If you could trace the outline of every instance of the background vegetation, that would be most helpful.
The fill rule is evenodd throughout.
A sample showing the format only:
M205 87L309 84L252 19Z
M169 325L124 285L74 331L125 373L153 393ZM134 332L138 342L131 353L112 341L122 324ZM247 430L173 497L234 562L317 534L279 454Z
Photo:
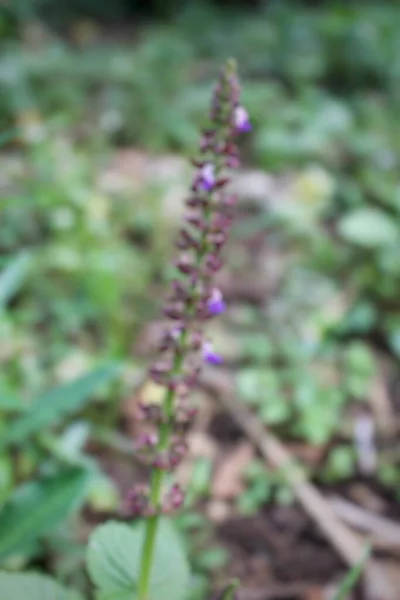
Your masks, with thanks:
M244 299L230 288L234 304L223 332L215 332L221 348L228 353L233 337L238 348L227 360L238 394L282 440L318 449L318 460L307 465L311 477L321 486L335 486L365 476L353 431L361 417L369 418L379 435L371 441L378 463L368 475L395 506L398 499L400 470L386 418L395 419L398 402L398 360L400 356L400 186L398 177L400 142L400 11L394 2L264 3L148 2L119 2L21 0L0 6L1 235L0 240L0 500L0 559L7 570L36 566L85 591L82 542L100 514L118 511L124 486L107 456L130 448L123 406L143 376L150 352L146 341L151 321L157 319L163 283L171 276L168 260L179 207L188 175L178 158L194 154L212 83L220 62L232 54L239 60L245 101L255 126L244 150L246 181L241 217L235 228L228 270L241 276L248 268L271 275L266 265L277 265L279 276L264 295ZM235 510L250 516L271 503L291 503L292 491L257 459L247 466L245 488L235 501ZM223 548L210 546L206 539L190 550L200 579L198 598L204 597L204 574L222 567L227 556ZM204 459L195 464L191 495L197 508L209 496L213 466ZM182 530L197 526L203 517L200 507L182 518ZM389 409L377 409L375 393L377 380L389 396Z

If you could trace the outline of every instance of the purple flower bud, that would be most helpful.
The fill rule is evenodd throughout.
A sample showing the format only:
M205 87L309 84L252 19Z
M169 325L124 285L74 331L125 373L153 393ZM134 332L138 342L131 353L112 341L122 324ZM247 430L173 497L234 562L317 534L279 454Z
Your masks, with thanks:
M180 234L180 236L177 242L177 247L184 250L192 248L197 249L199 248L199 242L190 232L185 229L181 229Z
M159 361L154 365L150 368L149 373L150 377L154 382L159 384L164 385L166 380L168 379L171 368L171 364L166 362Z
M168 452L161 452L154 457L151 463L151 466L158 469L165 471L169 470L171 467L171 461Z
M186 384L187 388L191 389L193 387L197 384L201 370L200 366L192 369L186 374L184 379Z
M209 363L214 365L218 365L222 364L223 360L222 357L215 352L212 345L210 341L204 341L202 351L204 360Z
M222 187L229 183L230 179L229 177L221 177L217 179L215 183L215 187L221 188Z
M128 516L133 517L149 517L157 513L154 508L150 505L149 496L149 487L143 484L137 484L127 493L124 504L124 509Z
M175 388L175 391L178 396L180 396L184 397L189 391L189 387L187 383L186 378L183 378L178 384Z
M150 421L154 423L162 423L165 421L165 417L162 411L160 406L157 404L151 404L141 401L138 404L136 414L137 418L141 420L146 420Z
M223 299L222 293L218 288L214 288L211 293L210 297L207 301L207 309L211 315L217 315L225 312L226 308L226 304Z
M208 198L204 198L199 196L192 196L186 199L186 205L191 208L202 208L206 205L208 204Z
M211 254L207 256L205 263L206 269L207 269L213 272L217 272L222 266L222 260L218 257L212 254Z
M162 509L164 514L170 514L181 508L184 502L185 496L184 498L184 493L182 489L178 484L174 484L169 490L165 496Z
M175 304L177 305L170 305L165 307L164 310L164 314L171 319L176 320L181 320L183 316L184 312L184 307L181 305Z
M244 133L249 132L252 128L249 118L249 116L246 110L243 106L239 105L234 110L234 124L236 131L240 133Z
M241 163L240 164L240 160L237 156L233 156L233 155L227 157L225 162L226 166L230 168L235 169L239 168Z
M192 350L199 350L202 346L203 340L203 336L201 331L195 331L191 334L190 339L190 346Z
M205 152L211 149L212 149L213 142L215 137L215 131L213 130L207 130L209 131L204 131L200 143L200 151Z
M159 350L163 352L169 349L178 348L180 344L180 340L183 329L183 325L179 324L170 328L163 333L159 346Z
M225 214L217 213L214 218L211 224L210 231L213 233L217 233L228 230L230 226L232 221L231 217Z
M171 285L172 289L172 293L170 299L174 301L181 301L185 302L190 294L190 290L188 290L187 282L179 280L174 280Z
M197 406L193 405L186 397L180 397L176 405L176 409L175 420L177 424L185 424L189 423L193 420L196 415L198 411Z
M220 232L208 235L207 238L208 243L214 245L216 251L219 251L225 243L227 238L227 234L225 232L221 231Z
M176 267L184 274L190 274L194 272L195 270L195 266L194 268L193 262L190 256L181 256L175 263Z
M190 214L185 217L186 221L192 225L192 226L201 231L204 231L206 228L206 223L204 219L204 217L202 217L196 214Z
M183 503L184 499L184 494L182 490L178 484L174 484L176 485L173 485L170 491L170 497L171 505L176 509L181 507Z
M220 153L225 155L228 156L234 156L239 158L239 151L238 147L234 142L233 140L230 140L226 142L221 146Z
M205 163L202 167L199 173L196 183L196 188L198 187L203 190L207 192L211 192L214 188L216 184L215 169L214 164L210 163Z
M136 450L149 450L155 447L158 443L158 435L153 432L148 433L143 433L139 435L136 441L135 446Z

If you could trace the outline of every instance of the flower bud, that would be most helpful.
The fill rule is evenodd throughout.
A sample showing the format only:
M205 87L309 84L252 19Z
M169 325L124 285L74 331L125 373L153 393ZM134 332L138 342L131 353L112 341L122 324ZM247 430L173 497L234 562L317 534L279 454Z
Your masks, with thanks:
M207 307L209 314L214 315L218 315L226 311L226 305L223 298L221 291L217 288L213 288L212 292L207 301Z
M245 108L239 105L235 108L233 116L235 130L239 133L244 133L248 132L252 129L248 114Z
M210 341L205 341L203 344L202 352L204 360L209 363L214 365L218 365L222 364L223 360L222 357L215 352L212 345Z

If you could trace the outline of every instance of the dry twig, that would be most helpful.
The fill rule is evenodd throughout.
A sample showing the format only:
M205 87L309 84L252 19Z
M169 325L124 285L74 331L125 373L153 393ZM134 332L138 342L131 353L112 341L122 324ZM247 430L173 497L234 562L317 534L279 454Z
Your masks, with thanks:
M282 470L283 474L306 513L310 516L327 539L350 568L361 559L365 548L364 539L352 531L339 519L331 506L315 486L308 481L304 472L280 441L264 427L257 417L235 398L235 391L229 377L222 373L212 375L208 375L204 382L205 387L220 401L246 435L255 445L264 458L273 466ZM399 582L390 566L371 560L366 564L364 581L366 585L366 600L399 600Z

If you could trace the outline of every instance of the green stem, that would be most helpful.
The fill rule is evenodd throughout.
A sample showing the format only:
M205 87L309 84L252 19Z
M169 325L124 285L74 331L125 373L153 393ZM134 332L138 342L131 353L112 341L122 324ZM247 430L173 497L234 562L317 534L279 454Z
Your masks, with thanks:
M159 518L159 509L162 497L161 497L165 471L156 468L152 471L150 493L150 502L152 506L156 511L155 515L151 517L146 521L145 536L141 558L140 574L138 584L138 600L150 600L148 593L154 554L155 544ZM164 449L168 446L170 435L170 429L169 424L167 421L160 430L160 450ZM165 400L165 406L166 414L169 415L173 409L174 398L175 394L173 390L167 390ZM175 372L180 370L183 359L182 355L178 354L175 358L174 371Z
M148 600L148 591L153 560L154 549L159 517L157 514L154 516L149 518L146 523L146 527L145 538L142 552L141 561L140 575L138 583L138 596L139 600Z
M157 513L146 521L145 539L144 541L141 559L140 575L138 583L138 600L148 600L148 590L149 586L154 553L155 542L158 526L159 516ZM153 506L158 507L161 497L164 472L159 469L155 469L152 474L151 489L150 499Z

